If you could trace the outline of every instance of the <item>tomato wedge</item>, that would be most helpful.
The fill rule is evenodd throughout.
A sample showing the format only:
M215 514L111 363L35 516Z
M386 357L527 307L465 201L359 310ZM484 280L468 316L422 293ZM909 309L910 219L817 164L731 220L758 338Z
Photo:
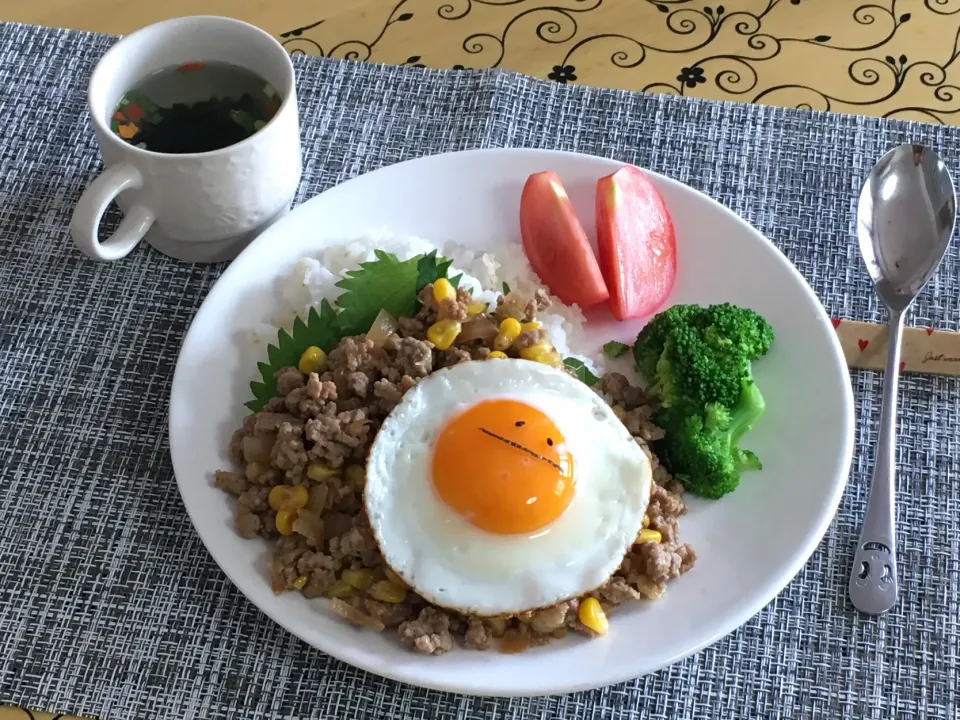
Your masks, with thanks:
M596 192L596 220L600 267L610 293L610 304L613 315L619 320L645 317L656 311L666 300L673 286L676 273L676 250L674 229L670 215L660 194L642 171L634 166L625 166L616 172L598 180Z
M524 251L533 269L551 292L567 305L576 304L583 308L608 300L609 293L596 258L581 224L577 218L571 202L557 174L551 170L532 174L524 185L520 203L520 227Z

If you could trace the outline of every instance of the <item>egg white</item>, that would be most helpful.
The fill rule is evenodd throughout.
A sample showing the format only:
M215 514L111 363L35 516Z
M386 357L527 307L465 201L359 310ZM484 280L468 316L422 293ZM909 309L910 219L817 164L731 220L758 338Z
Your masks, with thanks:
M546 365L523 360L503 359L463 363L435 372L409 391L383 424L370 450L364 501L374 534L388 564L416 591L433 604L482 615L519 612L545 606L588 592L602 584L619 566L641 526L649 498L653 471L646 455L604 401L582 382ZM436 437L447 423L473 404L499 398L523 402L545 413L563 435L574 460L575 497L562 515L544 528L529 534L499 535L474 527L441 500L431 480L431 466Z

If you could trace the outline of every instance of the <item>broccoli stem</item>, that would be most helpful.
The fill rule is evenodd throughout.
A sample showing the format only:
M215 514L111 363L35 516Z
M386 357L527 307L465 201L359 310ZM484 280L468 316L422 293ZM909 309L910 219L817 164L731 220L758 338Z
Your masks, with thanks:
M759 459L753 452L739 447L739 441L753 426L765 412L765 401L758 387L751 377L743 379L741 394L738 402L730 415L729 440L731 453L737 466L738 471L763 469Z
M737 471L756 469L760 470L762 466L757 456L751 451L739 448L739 441L753 426L765 412L765 401L756 383L749 376L742 381L740 397L734 408L728 411L722 404L710 404L705 408L704 427L708 434L713 435L713 447L720 450L721 456L728 456L732 461Z
M765 410L765 401L757 385L749 376L743 380L741 393L738 403L732 410L730 431L732 445L736 448L741 437L753 427L763 414Z

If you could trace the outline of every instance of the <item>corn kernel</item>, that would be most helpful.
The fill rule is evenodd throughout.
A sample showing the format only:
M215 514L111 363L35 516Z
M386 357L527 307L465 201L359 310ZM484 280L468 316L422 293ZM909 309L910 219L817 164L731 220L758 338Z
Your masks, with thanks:
M373 576L372 571L365 569L347 569L342 572L341 579L345 581L357 590L367 590L371 585L373 581Z
M650 523L650 520L649 515L645 514L643 517L642 524L642 528L648 528Z
M536 321L530 321L528 322L521 323L520 327L523 332L535 330L539 329L542 327L540 323Z
M488 304L481 300L472 300L467 305L466 311L469 316L475 316L483 313L488 309Z
M448 319L446 320L440 320L430 326L427 332L427 339L439 350L445 350L449 348L461 331L461 323L457 321Z
M504 359L508 356L503 352L497 350L493 350L487 355L487 359Z
M522 348L519 352L521 358L529 360L536 361L543 355L547 353L553 352L553 348L551 344L547 342L541 342L534 345Z
M559 369L563 367L563 360L559 354L554 351L549 351L537 355L535 361Z
M339 473L336 469L324 463L310 463L307 468L307 475L309 479L318 482L335 476Z
M521 332L521 324L516 318L509 317L501 321L497 335L494 341L494 346L496 350L503 351L509 348L514 342Z
M405 588L405 589L409 587L405 581L394 571L390 567L385 565L383 569L386 577L387 581L399 587Z
M294 580L292 584L294 589L300 590L306 585L308 581L308 577L305 575L301 575Z
M271 489L268 496L268 501L271 508L276 511L296 511L306 506L309 499L309 492L304 486L282 485L278 485Z
M297 510L288 510L282 509L276 512L275 524L278 531L281 535L289 535L293 533L293 524L297 516Z
M662 535L660 531L643 528L637 535L636 544L640 544L652 541L658 543L662 542Z
M320 348L316 346L309 346L302 354L298 363L298 368L302 374L308 374L314 372L318 373L322 371L326 364L327 356L325 352Z
M445 300L454 300L456 297L456 290L446 278L439 278L434 282L432 292L434 300L439 303Z
M373 599L382 602L395 604L405 601L407 590L386 580L376 582L369 588L368 593Z
M612 407L612 410L615 416L622 422L626 416L626 412L625 408L621 405L617 404Z
M344 471L344 478L357 490L361 490L364 488L366 479L364 467L360 465L349 465Z
M327 597L336 598L343 598L351 596L355 592L355 588L343 579L338 579L327 589L326 593Z
M597 635L605 635L608 630L608 621L604 611L599 602L596 598L591 596L583 599L579 604L578 613L578 618L582 624Z
M520 322L514 318L506 318L500 323L499 330L499 334L510 341L510 343L516 340L522 330Z

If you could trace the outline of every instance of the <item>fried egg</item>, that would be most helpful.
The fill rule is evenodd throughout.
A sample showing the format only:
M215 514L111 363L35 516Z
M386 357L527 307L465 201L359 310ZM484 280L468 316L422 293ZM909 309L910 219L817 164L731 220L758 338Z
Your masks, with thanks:
M511 613L547 606L597 588L617 569L641 527L651 491L652 470L648 457L609 407L587 385L559 370L527 360L500 359L462 363L433 373L408 392L385 421L372 446L368 461L364 502L374 534L388 565L425 599L440 606L481 615Z

